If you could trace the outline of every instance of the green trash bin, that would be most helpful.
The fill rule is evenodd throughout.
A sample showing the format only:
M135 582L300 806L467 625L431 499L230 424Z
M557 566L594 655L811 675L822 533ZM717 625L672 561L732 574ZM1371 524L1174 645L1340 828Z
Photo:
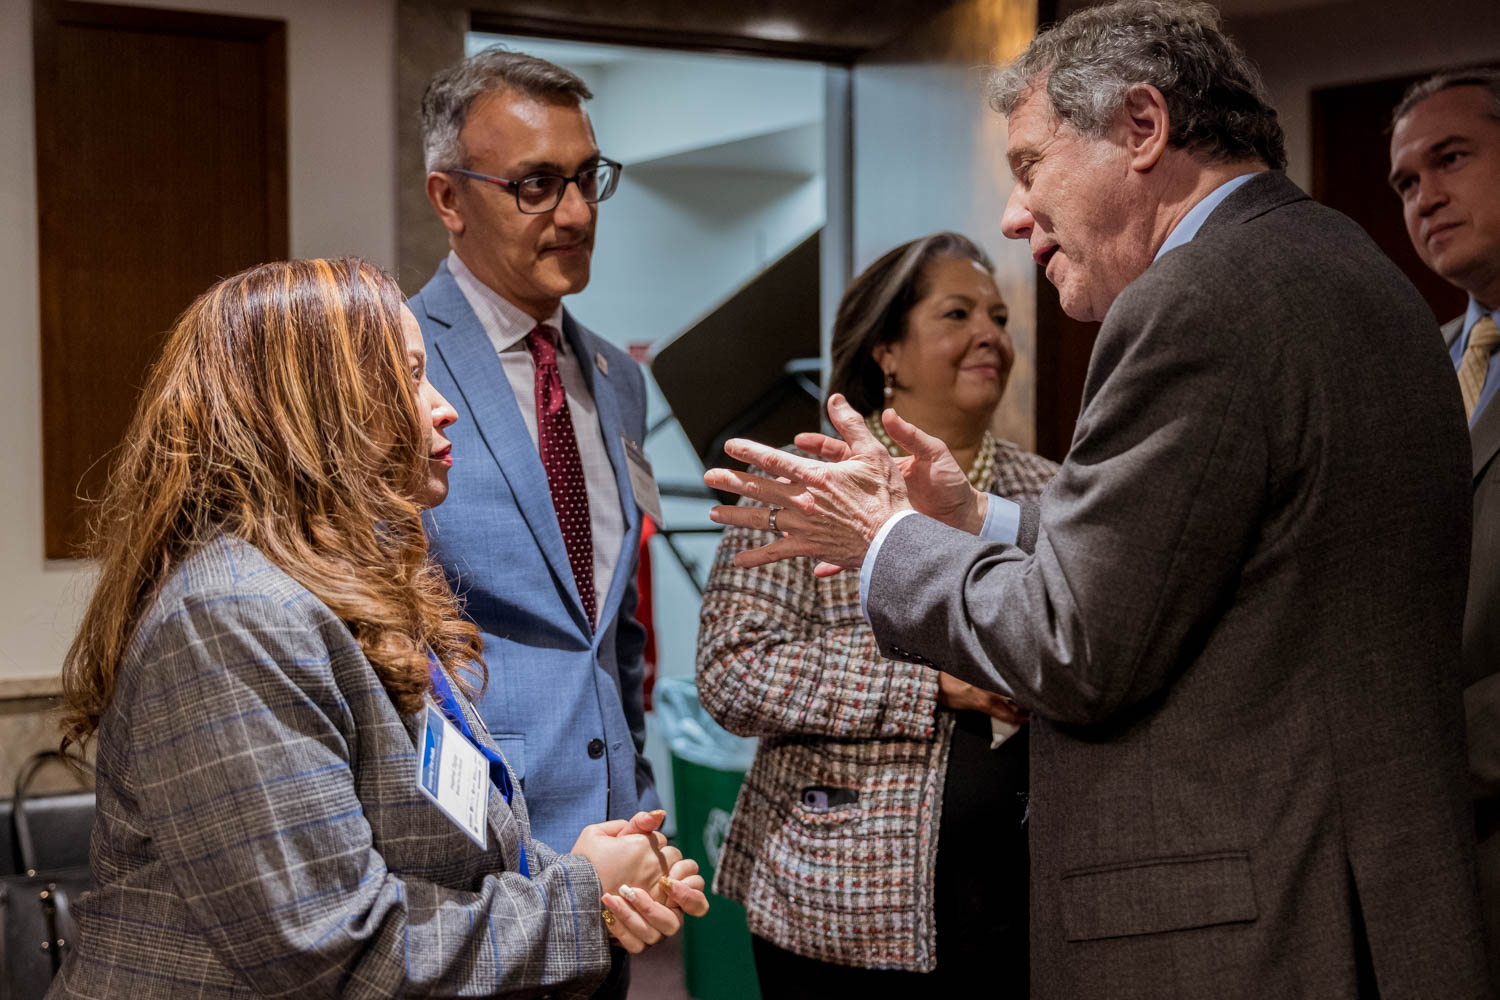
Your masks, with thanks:
M755 741L732 735L717 725L701 708L692 682L678 677L660 680L654 691L657 717L664 723L671 756L678 844L686 857L697 859L706 882L711 888L738 792L754 754ZM709 891L710 911L704 918L686 920L682 931L685 986L693 1000L760 1000L744 907Z

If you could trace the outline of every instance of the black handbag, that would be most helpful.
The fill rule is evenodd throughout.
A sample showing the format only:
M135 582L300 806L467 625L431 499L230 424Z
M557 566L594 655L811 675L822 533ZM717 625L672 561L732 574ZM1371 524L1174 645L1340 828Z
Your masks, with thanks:
M42 765L65 760L58 751L42 751L26 759L18 773L11 809L15 874L0 876L0 1000L38 1000L45 995L75 934L69 905L91 885L91 878L87 863L87 840L93 812L93 792L31 798L27 794L31 781ZM75 762L88 771L88 764Z

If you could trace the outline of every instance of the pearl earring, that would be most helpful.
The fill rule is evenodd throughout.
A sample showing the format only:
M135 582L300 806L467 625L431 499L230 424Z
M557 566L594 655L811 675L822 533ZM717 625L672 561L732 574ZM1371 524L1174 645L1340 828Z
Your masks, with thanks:
M888 371L884 373L884 386L883 391L885 399L889 400L893 397L896 384L896 378L894 372Z

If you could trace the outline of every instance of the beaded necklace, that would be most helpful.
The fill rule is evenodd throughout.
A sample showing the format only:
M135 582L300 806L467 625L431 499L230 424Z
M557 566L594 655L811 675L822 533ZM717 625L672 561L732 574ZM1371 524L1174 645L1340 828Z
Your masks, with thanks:
M968 480L976 489L985 490L990 487L996 470L996 461L995 457L996 441L991 432L987 429L983 435L976 458L966 474ZM906 453L889 435L880 418L880 413L876 412L865 418L865 422L872 434L889 452L893 456L898 457Z

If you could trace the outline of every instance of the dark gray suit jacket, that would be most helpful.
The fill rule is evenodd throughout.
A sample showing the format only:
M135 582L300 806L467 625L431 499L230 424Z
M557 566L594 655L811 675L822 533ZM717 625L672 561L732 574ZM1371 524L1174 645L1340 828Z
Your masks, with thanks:
M1483 410L1470 431L1473 480L1473 524L1469 584L1462 643L1464 693L1471 778L1479 843L1479 867L1492 970L1500 974L1500 406L1493 402ZM1443 326L1444 339L1450 346L1462 332L1463 315Z
M1032 738L1033 996L1058 1000L1374 996L1397 998L1487 996L1464 761L1457 666L1469 535L1470 454L1452 372L1430 309L1359 228L1273 172L1255 176L1214 211L1193 241L1162 256L1113 303L1095 345L1073 448L1018 547L986 543L922 517L907 517L892 529L874 567L868 608L884 654L931 660L976 685L1007 688L1038 717Z

